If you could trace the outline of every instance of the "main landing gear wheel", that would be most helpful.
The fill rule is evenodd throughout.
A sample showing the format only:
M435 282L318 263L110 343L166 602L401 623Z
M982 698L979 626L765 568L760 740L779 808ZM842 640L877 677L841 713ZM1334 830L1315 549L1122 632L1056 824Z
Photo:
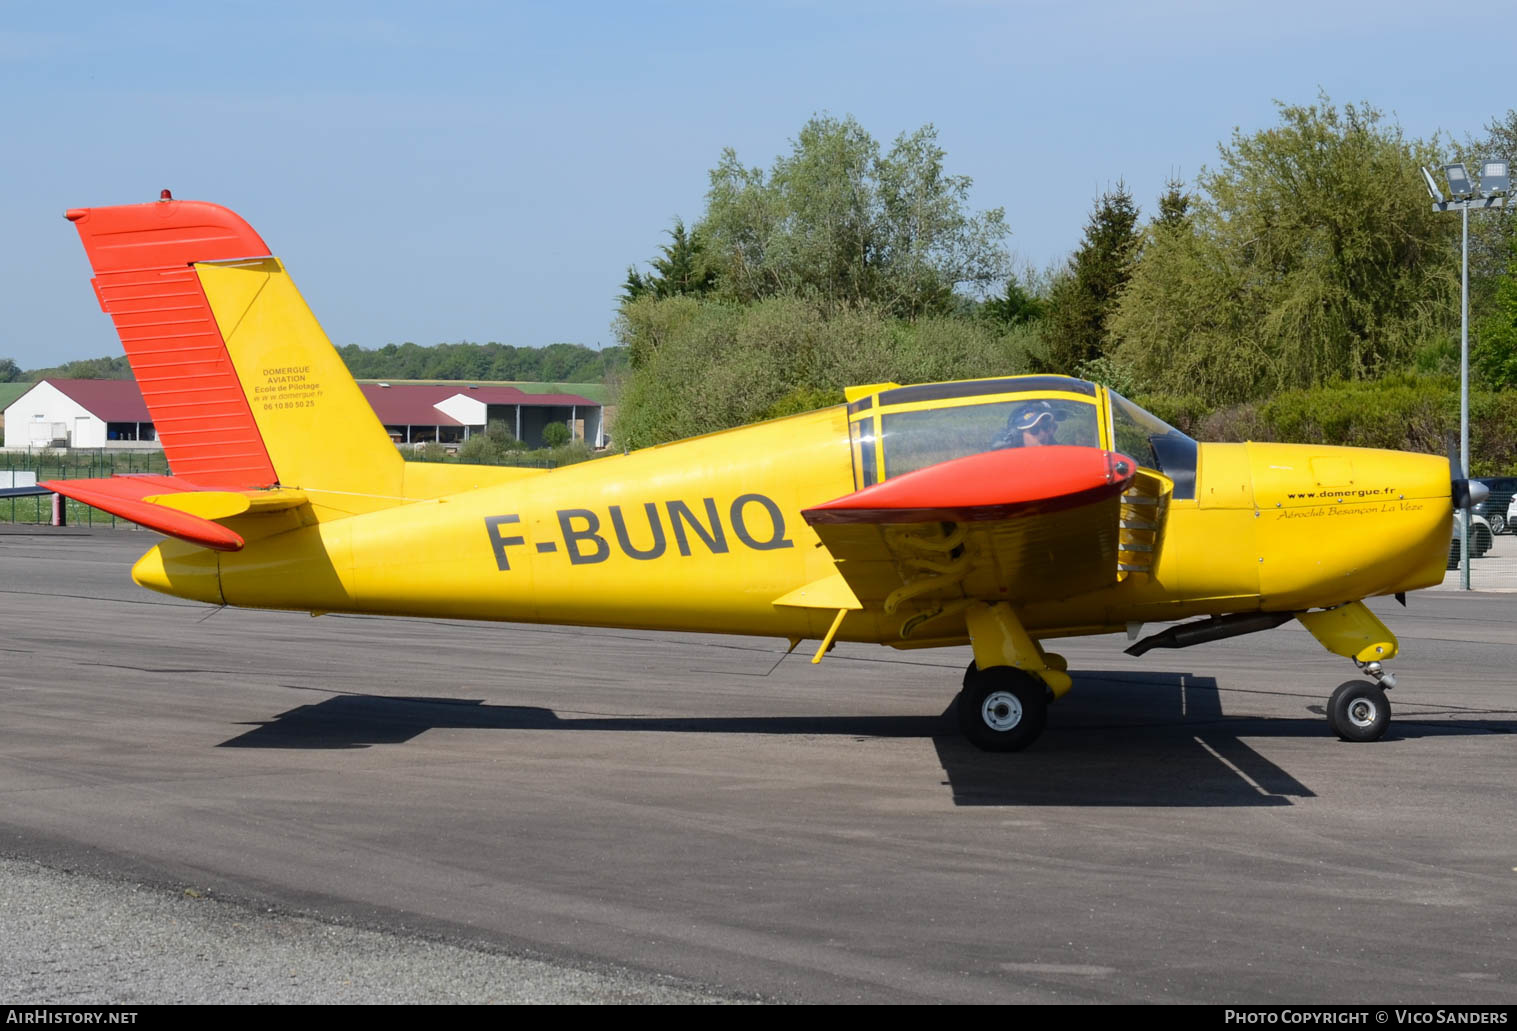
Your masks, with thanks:
M984 750L1000 752L1019 751L1034 742L1045 726L1047 710L1047 688L1039 678L1027 672L1011 667L995 667L983 670L973 667L966 672L965 686L957 701L957 715L961 730L971 743Z
M1387 730L1391 716L1391 709L1384 690L1372 682L1356 680L1343 683L1333 692L1327 707L1328 720L1335 733L1345 741L1366 742L1378 740Z

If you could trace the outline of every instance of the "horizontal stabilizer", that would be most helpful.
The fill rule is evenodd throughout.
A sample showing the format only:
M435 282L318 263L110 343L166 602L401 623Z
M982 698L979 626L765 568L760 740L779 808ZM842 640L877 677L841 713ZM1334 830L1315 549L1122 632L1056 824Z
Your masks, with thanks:
M218 551L239 551L245 544L243 536L215 521L240 515L281 511L307 503L303 492L289 489L238 491L208 490L175 476L129 475L108 478L46 481L39 486L171 537Z

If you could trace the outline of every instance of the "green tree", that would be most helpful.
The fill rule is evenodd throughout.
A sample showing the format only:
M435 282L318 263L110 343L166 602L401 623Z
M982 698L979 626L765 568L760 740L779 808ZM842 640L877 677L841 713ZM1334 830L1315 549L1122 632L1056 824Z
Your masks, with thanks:
M1180 382L1209 403L1236 402L1254 395L1347 379L1367 379L1410 364L1416 354L1446 338L1457 315L1456 221L1431 211L1417 166L1437 163L1433 144L1408 139L1369 105L1336 107L1324 96L1313 106L1280 105L1280 125L1252 134L1235 132L1216 169L1203 169L1185 216L1149 224L1134 271L1108 323L1116 358L1145 390L1163 391Z
M1012 374L1028 370L1027 344L1036 330L1024 325L1004 331L987 320L927 315L912 321L893 318L876 306L851 307L826 315L804 297L781 296L745 304L678 297L660 301L645 297L622 308L618 329L638 356L620 402L613 433L618 445L641 447L841 402L845 386L891 380L908 383Z
M422 347L411 342L398 346L393 343L371 351L352 344L338 350L353 375L359 378L457 380L512 380L578 382L597 382L626 362L625 349L614 347L596 350L578 344L554 343L542 348L517 347L491 342L484 344L463 342Z
M1004 292L986 299L979 307L978 313L980 317L1008 327L1034 322L1044 317L1047 311L1047 302L1016 279L1008 279Z
M651 261L654 272L646 276L638 272L635 267L629 268L626 282L623 289L623 301L630 301L646 294L659 298L681 295L702 295L710 292L715 286L716 274L707 261L703 242L697 233L689 232L682 219L677 218L669 234L672 242L661 247L662 256Z
M542 433L542 442L545 447L553 448L560 447L568 443L572 436L570 429L565 423L553 422L544 427Z
M14 360L10 358L0 358L0 382L19 382L22 377L22 371Z
M1140 235L1137 228L1138 210L1126 185L1119 181L1115 189L1107 191L1098 199L1087 224L1082 245L1072 257L1066 274L1056 281L1050 295L1045 330L1053 371L1079 373L1085 364L1101 358L1107 351L1106 324L1132 271L1132 265Z
M1179 228L1188 219L1190 210L1190 198L1184 189L1184 182L1173 175L1166 183L1165 193L1161 195L1158 201L1158 214L1154 224L1172 229Z
M715 277L712 291L660 289L659 283L678 281L679 224L650 276L631 270L615 327L629 364L614 431L618 444L639 447L840 402L846 385L884 381L917 382L1025 372L1041 349L1032 326L1042 311L1038 294L1011 278L1004 215L1000 209L974 214L968 210L969 177L950 175L931 125L899 136L887 154L854 119L819 116L810 120L770 169L746 167L729 148L711 173L706 212L689 232ZM978 304L969 297L1004 284L1006 294Z
M480 465L499 464L507 457L508 449L488 434L473 435L459 447L457 453L458 460L463 463Z
M907 317L951 310L956 288L983 289L1006 279L1010 261L1002 242L1008 233L1002 208L971 215L965 210L972 179L945 174L943 152L931 124L899 136L887 154L854 118L812 117L793 142L790 154L778 157L769 171L744 166L731 148L724 151L717 167L711 171L706 213L695 229L704 241L722 296L743 302L787 294L808 297L827 312L867 304L882 305L889 313Z
M1509 247L1509 258L1505 274L1495 284L1489 313L1476 325L1471 348L1471 365L1482 380L1495 390L1517 388L1517 239Z
M34 381L46 378L83 379L132 379L132 372L128 359L123 355L72 361L56 367L28 370L19 375L18 380Z

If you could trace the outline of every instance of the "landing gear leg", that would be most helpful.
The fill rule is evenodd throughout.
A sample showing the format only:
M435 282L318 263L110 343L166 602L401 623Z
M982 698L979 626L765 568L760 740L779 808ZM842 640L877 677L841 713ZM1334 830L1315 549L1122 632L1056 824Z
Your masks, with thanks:
M1373 682L1358 680L1345 682L1334 691L1327 704L1327 717L1332 730L1345 741L1366 742L1378 740L1385 734L1391 720L1391 710L1385 691L1395 686L1395 676L1382 668L1380 660L1393 658L1398 652L1396 637L1359 601L1317 612L1297 613L1297 617L1329 651L1349 657Z
M962 733L977 747L991 751L1018 751L1030 745L1043 731L1048 703L1068 691L1072 683L1059 657L1045 653L1030 636L1008 603L977 604L966 610L966 622L976 658L969 668L956 707Z

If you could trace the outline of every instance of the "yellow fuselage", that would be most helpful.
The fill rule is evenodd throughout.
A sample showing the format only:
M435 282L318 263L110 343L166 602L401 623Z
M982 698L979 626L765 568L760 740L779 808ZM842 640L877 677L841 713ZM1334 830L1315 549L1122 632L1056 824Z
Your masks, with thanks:
M837 572L833 560L799 513L858 489L846 406L832 408L341 518L251 515L227 523L248 538L243 551L220 554L175 541L164 542L138 562L133 575L142 586L204 601L242 606L819 638L834 620L834 609L775 605L777 599ZM1249 610L1296 611L1429 586L1441 581L1451 530L1448 462L1431 456L1320 445L1201 444L1194 499L1170 499L1152 570L1065 602L1025 605L1018 615L1040 637L1108 631L1136 622ZM962 618L942 621L928 641L902 640L902 627L922 610L907 605L890 615L874 609L850 613L838 637L902 645L944 644L967 639Z

